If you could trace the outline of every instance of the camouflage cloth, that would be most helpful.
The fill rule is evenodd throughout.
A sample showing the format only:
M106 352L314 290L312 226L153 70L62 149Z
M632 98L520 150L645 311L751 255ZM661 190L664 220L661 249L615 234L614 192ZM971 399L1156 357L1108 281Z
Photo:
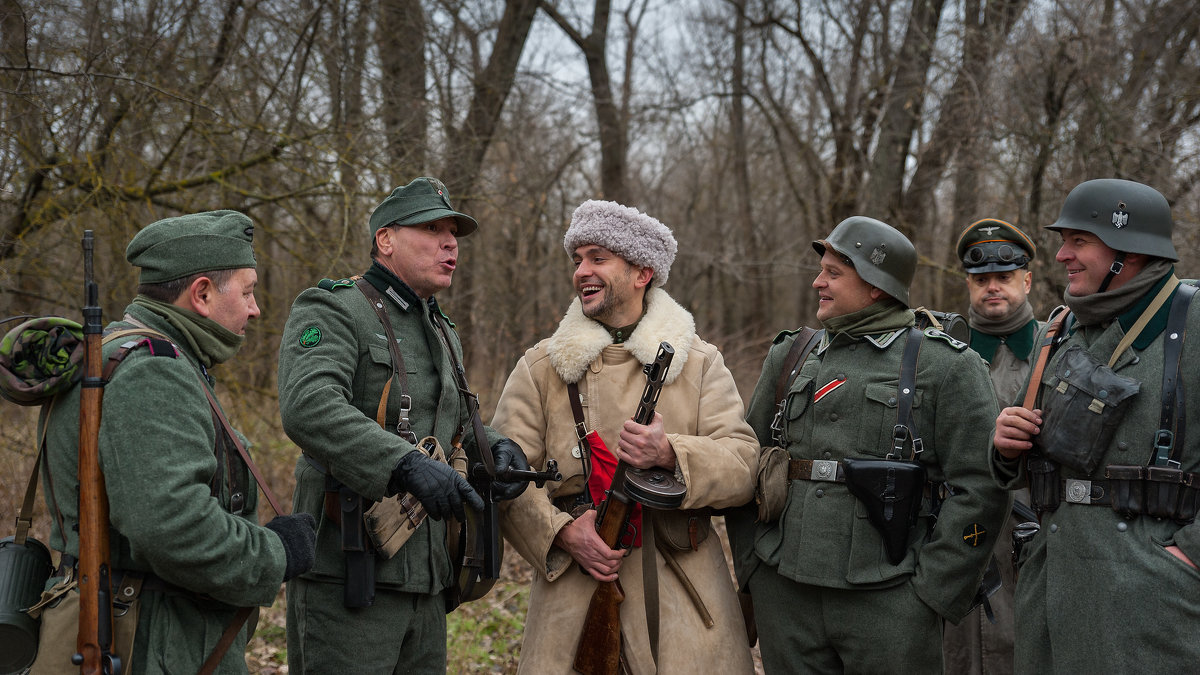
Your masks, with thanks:
M38 405L71 386L82 376L78 366L82 363L84 350L81 325L69 319L54 317L40 317L26 321L9 331L0 342L0 396L19 405Z

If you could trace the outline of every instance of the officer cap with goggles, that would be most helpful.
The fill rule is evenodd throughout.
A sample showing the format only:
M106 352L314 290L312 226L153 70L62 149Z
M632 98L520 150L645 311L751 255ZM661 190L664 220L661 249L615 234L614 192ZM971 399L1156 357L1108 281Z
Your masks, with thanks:
M983 274L1008 271L1025 268L1034 257L1036 246L1026 234L1014 226L1002 220L988 218L977 221L966 227L960 235L956 248L958 258L968 274Z

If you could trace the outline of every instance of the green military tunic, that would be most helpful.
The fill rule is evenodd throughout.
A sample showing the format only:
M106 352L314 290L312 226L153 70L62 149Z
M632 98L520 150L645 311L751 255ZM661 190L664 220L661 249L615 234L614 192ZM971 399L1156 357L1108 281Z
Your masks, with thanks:
M154 356L146 346L132 350L104 389L99 442L100 459L110 508L112 569L154 575L177 588L166 592L142 591L141 610L129 673L194 673L214 647L239 606L270 605L278 593L287 561L279 536L256 523L257 490L246 465L233 453L221 452L220 464L214 451L219 437L203 386L212 391L215 384L196 357L192 343L164 317L142 305L132 304L125 311L137 321L168 336L180 352L177 357ZM80 386L55 399L46 426L47 465L43 478L52 519L52 547L78 557L78 423ZM245 673L244 647L249 637L245 627L218 667L219 673ZM118 339L104 346L105 359L125 341ZM115 321L106 330L136 328L133 324Z
M1200 573L1163 549L1176 544L1193 562L1200 561L1200 525L1141 515L1127 520L1107 505L1062 502L1055 511L1042 513L1040 533L1023 549L1016 592L1016 673L1111 672L1165 673L1190 672L1200 661L1200 645L1194 632L1200 624ZM1140 388L1108 444L1100 450L1100 463L1090 476L1063 466L1059 479L1103 480L1106 465L1148 464L1160 417L1165 326L1173 294L1112 368L1117 374L1140 381ZM1038 407L1044 406L1045 391L1058 385L1058 365L1070 347L1079 346L1105 364L1123 337L1170 276L1166 276L1115 320L1102 324L1069 327L1069 337L1054 350L1041 377ZM1193 301L1188 314L1180 373L1187 401L1181 426L1186 429L1179 456L1183 472L1200 472L1200 407L1193 403L1200 394L1200 351L1193 342L1200 334L1200 302ZM992 468L1000 485L1012 489L1029 485L1025 459L1008 460L993 451Z
M925 448L918 458L932 483L953 486L935 522L926 498L917 526L910 531L907 555L896 565L888 560L880 534L868 521L865 508L841 482L791 480L784 512L777 522L756 524L753 537L753 561L739 564L739 578L753 596L767 671L845 669L861 672L940 672L940 617L958 622L969 609L1008 506L1008 497L988 476L987 446L997 406L984 362L964 345L933 329L926 331L919 355L913 409L914 424ZM791 459L883 458L892 448L893 427L897 424L897 389L902 355L914 314L890 298L839 320L857 321L854 331L828 333L805 362L788 390L783 419ZM796 336L784 333L769 350L747 417L762 444L770 444L776 385L784 359Z
M297 462L294 510L311 513L318 521L316 562L311 572L288 584L289 659L298 672L333 672L337 663L358 671L412 665L416 651L444 667L445 651L444 607L440 594L449 586L451 569L443 522L427 518L395 556L387 560L376 558L375 577L377 590L375 606L353 611L341 606L341 591L331 592L312 584L342 585L346 574L339 526L324 515L325 469L337 480L368 500L382 500L391 472L402 456L416 448L394 432L400 416L401 391L394 382L388 395L385 429L375 421L377 407L392 370L387 334L363 293L350 280L326 281L296 297L281 340L278 383L281 415L285 431L305 453ZM445 449L468 422L466 403L455 385L448 347L461 359L461 342L433 299L423 301L406 285L376 262L363 276L383 295L389 319L403 357L412 404L410 419L416 438L434 435ZM404 639L404 627L431 623L442 628L427 631L414 645ZM386 593L399 592L421 596L400 602ZM446 346L435 322L446 324L450 345ZM488 428L488 447L501 436ZM473 433L463 436L473 448Z

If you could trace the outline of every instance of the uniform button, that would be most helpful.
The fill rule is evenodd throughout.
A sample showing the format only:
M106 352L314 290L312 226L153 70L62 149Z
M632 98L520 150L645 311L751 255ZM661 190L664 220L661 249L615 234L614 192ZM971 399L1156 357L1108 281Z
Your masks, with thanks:
M835 377L836 380L843 380L847 379L845 374L843 373L837 373Z
M1128 450L1129 446L1128 442L1124 441L1121 441L1117 443L1118 450L1123 451Z
M830 459L831 457L831 452L827 451L826 450L823 454L823 458L826 459Z
M1116 526L1119 532L1123 532L1127 531L1128 527L1127 522L1123 521L1119 521Z
M895 397L889 397L888 402L889 405L895 405L897 402Z
M848 346L849 351L856 351L857 347L857 345L856 344L852 344Z
M1053 533L1058 531L1058 525L1056 524L1051 524L1049 530Z
M839 416L835 413L830 413L829 418L830 421L836 422L839 418Z
M822 498L824 495L824 490L822 489L817 489L815 494L817 498Z

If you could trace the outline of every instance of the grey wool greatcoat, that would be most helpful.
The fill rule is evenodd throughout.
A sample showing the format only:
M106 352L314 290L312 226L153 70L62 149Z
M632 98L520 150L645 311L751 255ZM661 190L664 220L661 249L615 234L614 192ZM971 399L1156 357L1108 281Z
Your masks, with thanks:
M929 330L923 340L916 369L913 417L925 449L918 456L929 481L953 486L954 494L946 497L935 523L930 513L930 500L925 497L917 524L909 533L908 551L898 564L890 563L881 536L868 519L865 506L849 492L844 482L791 480L783 512L777 521L754 526L753 555L739 555L739 581L754 594L754 572L768 565L779 577L811 587L868 593L909 583L916 597L941 617L956 623L968 613L1010 502L1007 494L995 486L989 477L987 449L997 407L985 364L979 356L945 334ZM892 448L893 429L897 422L897 381L908 328L900 328L853 337L843 332L824 337L805 362L785 394L784 422L790 459L839 460L849 457L882 459ZM768 354L747 417L762 444L771 444L777 380L795 335L790 332L779 335ZM853 648L887 650L886 644L871 641L879 616L856 616L854 625L835 627L841 635L862 635ZM981 530L984 537L967 536Z
M720 508L745 503L752 495L757 445L743 418L743 404L719 350L697 337L692 316L659 288L646 293L647 311L626 343L614 345L606 328L583 315L578 299L574 300L554 335L528 350L510 375L492 423L523 447L533 468L543 468L547 459L556 459L564 481L532 486L518 498L502 504L502 527L507 540L536 570L521 653L520 672L543 674L570 673L589 601L598 582L581 572L565 551L553 545L556 534L573 519L551 500L582 491L585 481L565 383L578 382L588 429L597 431L609 449L616 447L622 424L633 416L646 381L641 365L654 359L660 340L669 342L676 352L658 403L666 433L674 449L687 494L681 509ZM737 600L718 537L710 531L697 550L673 554L716 622L707 629L676 575L659 555L657 561L661 605L658 673L751 673L752 664ZM633 674L655 673L649 642L643 581L643 550L635 547L622 563L619 579L626 595L620 611L626 661Z
M168 336L180 352L177 357L154 356L146 346L132 350L104 388L99 443L100 458L110 508L112 569L153 574L186 592L142 591L138 629L128 673L176 673L197 671L240 606L271 605L283 580L286 561L283 545L275 533L257 524L257 487L247 467L239 460L220 467L214 451L218 435L204 387L214 390L215 384L203 370L186 338L163 317L141 305L129 305L126 312L145 325ZM53 524L51 541L53 548L78 557L78 424L80 387L75 387L55 401L47 424L47 468L43 473ZM218 673L246 673L244 649L249 637L245 627L221 660ZM231 479L235 475L245 494L239 509L231 504ZM105 360L125 341L118 339L104 346ZM115 321L108 329L136 328L133 324ZM53 513L61 513L63 529ZM62 673L73 668L64 662Z
M1200 661L1200 642L1195 635L1200 622L1200 571L1171 555L1164 547L1174 544L1194 562L1200 562L1200 525L1141 515L1127 519L1105 505L1062 502L1055 511L1042 513L1040 533L1022 551L1016 595L1016 672L1029 674L1089 672L1177 673L1194 671ZM1160 418L1166 316L1171 303L1170 298L1112 368L1117 374L1140 381L1140 388L1108 444L1100 450L1100 464L1090 476L1065 467L1060 470L1061 479L1101 480L1107 465L1147 465ZM1059 385L1058 364L1071 346L1080 346L1104 364L1128 330L1161 287L1161 282L1124 314L1109 323L1088 326L1070 325L1068 338L1054 349L1040 379L1039 407L1048 390ZM1200 351L1192 341L1200 339L1200 302L1193 301L1188 312L1180 372L1187 404L1183 407L1185 436L1176 435L1182 471L1200 473L1200 407L1194 403L1200 395ZM1028 485L1026 458L1008 460L993 451L991 467L999 484L1010 489Z

